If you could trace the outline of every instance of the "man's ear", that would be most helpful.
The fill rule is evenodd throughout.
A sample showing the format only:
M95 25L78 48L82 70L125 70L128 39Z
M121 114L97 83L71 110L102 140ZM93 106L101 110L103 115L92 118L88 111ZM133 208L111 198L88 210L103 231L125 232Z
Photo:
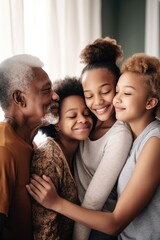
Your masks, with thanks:
M149 98L147 102L146 107L147 110L152 109L158 104L158 99L154 97L150 97L152 98Z
M13 96L12 94L13 100L17 105L18 105L22 107L26 107L26 103L25 98L23 95L23 94L20 90L16 90L15 92L14 90Z

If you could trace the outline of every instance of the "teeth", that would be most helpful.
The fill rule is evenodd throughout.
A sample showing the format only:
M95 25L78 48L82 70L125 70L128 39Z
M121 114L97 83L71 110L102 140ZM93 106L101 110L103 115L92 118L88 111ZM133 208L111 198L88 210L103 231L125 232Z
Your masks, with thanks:
M86 130L87 129L88 131L89 127L90 126L85 126L87 127L76 128L73 130L81 130L79 131L83 130Z
M99 109L96 110L97 113L102 113L106 111L106 106L105 108Z

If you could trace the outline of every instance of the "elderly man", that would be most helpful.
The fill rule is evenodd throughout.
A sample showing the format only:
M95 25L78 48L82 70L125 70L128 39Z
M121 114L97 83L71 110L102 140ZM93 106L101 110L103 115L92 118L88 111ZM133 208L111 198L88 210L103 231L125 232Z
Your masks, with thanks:
M37 58L33 56L25 54L20 54L7 59L0 64L0 103L5 115L4 121L0 123L0 240L32 240L31 217L31 206L30 199L25 186L29 182L30 174L30 163L33 152L33 139L37 132L39 127L55 119L57 115L59 97L56 93L52 91L52 84L46 72L42 69L43 63Z

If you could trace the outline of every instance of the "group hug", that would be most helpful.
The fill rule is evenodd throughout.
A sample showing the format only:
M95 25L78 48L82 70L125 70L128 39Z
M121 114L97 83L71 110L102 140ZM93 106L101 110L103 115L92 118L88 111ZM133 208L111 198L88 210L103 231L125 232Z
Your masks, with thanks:
M121 46L111 37L97 39L83 48L80 54L80 60L84 66L80 76L67 76L63 79L51 80L46 72L42 61L35 56L27 54L14 55L0 63L0 105L4 113L4 120L0 122L0 240L148 240L160 240L160 234L160 130L160 58L142 53L136 53L127 59L123 60L124 56ZM44 135L43 141L36 143L35 138L40 131Z

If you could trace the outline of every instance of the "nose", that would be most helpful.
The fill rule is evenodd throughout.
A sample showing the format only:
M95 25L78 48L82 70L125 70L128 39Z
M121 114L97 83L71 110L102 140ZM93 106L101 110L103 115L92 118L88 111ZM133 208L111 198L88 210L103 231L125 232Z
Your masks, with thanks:
M80 115L77 120L77 123L86 123L86 117L82 115Z
M94 104L99 105L103 104L103 99L99 96L95 96L94 100Z
M113 103L115 104L120 102L120 97L118 95L117 93L113 99Z
M55 101L59 101L60 98L58 94L54 91L53 91L52 95L52 99Z

